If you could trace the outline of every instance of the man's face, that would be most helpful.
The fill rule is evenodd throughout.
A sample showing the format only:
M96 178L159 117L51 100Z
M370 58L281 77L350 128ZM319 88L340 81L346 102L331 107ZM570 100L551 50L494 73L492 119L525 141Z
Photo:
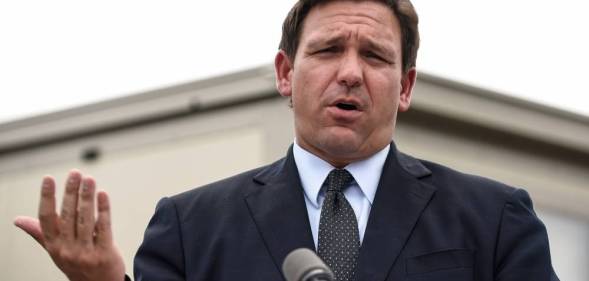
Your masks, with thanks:
M282 50L276 57L277 86L280 93L285 96L291 96L295 119L295 132L299 145L337 167L342 167L354 161L366 158L388 145L392 139L397 112L409 109L411 92L415 79L415 69L403 74L402 68L401 30L395 15L386 5L373 1L334 1L314 7L309 13L304 22L297 52L293 63Z

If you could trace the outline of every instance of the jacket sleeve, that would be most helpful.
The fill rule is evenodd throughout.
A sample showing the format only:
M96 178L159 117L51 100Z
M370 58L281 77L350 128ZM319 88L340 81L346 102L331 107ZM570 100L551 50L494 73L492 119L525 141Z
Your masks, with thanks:
M135 257L134 264L134 275L136 281L166 280L173 281L185 280L184 253L182 243L182 236L178 214L177 210L172 200L168 198L163 198L158 202L155 213L151 219L145 232L143 241Z
M554 281L559 280L553 269L551 261L548 237L545 226L536 215L534 211L532 202L527 192L521 189L514 191L511 197L506 203L503 210L502 219L499 231L495 259L495 280L499 281L534 280L539 281L544 280L549 281Z

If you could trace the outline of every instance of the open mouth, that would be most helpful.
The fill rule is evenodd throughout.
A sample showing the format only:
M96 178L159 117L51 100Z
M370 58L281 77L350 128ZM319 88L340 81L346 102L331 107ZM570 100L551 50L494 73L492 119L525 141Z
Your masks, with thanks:
M337 103L336 106L337 107L340 109L349 111L353 110L357 110L357 106L353 104L345 103Z

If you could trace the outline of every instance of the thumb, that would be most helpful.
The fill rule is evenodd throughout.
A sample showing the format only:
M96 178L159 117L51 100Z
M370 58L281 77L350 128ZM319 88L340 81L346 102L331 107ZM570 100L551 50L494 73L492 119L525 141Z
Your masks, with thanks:
M14 225L24 231L37 241L41 246L44 246L44 242L42 230L38 219L30 217L19 216L14 219Z

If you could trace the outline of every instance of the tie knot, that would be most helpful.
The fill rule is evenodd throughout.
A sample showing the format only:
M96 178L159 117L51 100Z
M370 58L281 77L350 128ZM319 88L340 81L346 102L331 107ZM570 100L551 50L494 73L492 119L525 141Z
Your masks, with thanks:
M343 169L333 169L329 174L327 178L328 187L327 191L333 191L340 192L346 187L350 184L353 179L353 177L347 170Z

